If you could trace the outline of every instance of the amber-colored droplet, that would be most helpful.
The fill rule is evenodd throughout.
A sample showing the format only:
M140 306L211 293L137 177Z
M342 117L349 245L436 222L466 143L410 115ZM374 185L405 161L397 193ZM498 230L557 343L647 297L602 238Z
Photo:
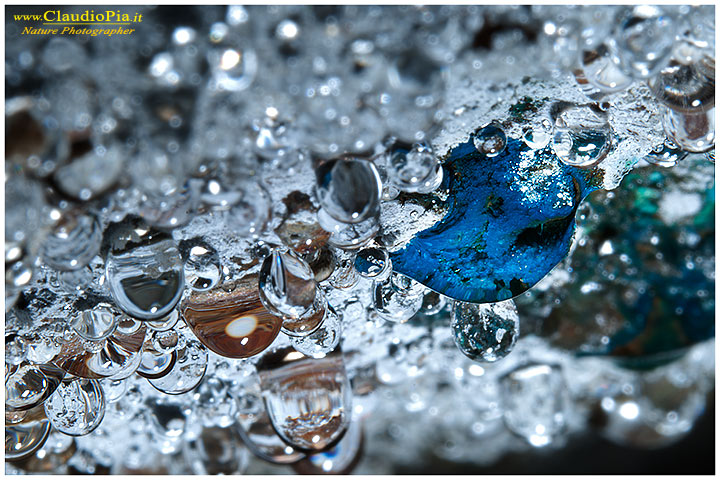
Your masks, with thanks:
M247 358L262 352L272 343L279 333L283 319L268 312L261 302L258 293L258 275L250 275L229 284L226 282L209 291L203 292L194 292L182 303L181 310L185 320L196 336L206 347L221 356L233 358Z

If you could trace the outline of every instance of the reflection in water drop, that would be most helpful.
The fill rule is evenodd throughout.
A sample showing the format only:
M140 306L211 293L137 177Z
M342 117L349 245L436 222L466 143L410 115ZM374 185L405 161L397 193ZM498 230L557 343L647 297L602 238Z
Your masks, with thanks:
M181 256L174 242L164 234L150 230L141 224L126 222L106 231L112 246L106 261L106 277L110 291L116 304L130 316L143 320L156 320L168 315L180 299L184 285L184 276Z
M687 157L688 153L681 149L670 140L666 138L666 141L662 144L652 149L652 150L645 158L646 161L654 165L668 168L676 165L680 161Z
M148 379L149 383L159 391L171 395L178 395L189 391L195 388L202 380L206 372L208 360L208 355L204 346L200 343L193 339L187 339L184 348L177 350L177 359L170 372L159 378Z
M527 146L534 150L537 150L545 148L551 140L553 128L549 120L543 119L540 124L527 127L523 130L523 140Z
M316 171L317 183L317 195L323 210L332 218L343 223L353 224L362 222L378 215L380 206L381 182L377 169L373 163L364 159L344 157L326 162L319 166Z
M185 277L186 281L191 288L198 291L206 291L214 287L221 281L222 275L222 269L219 258L216 252L208 247L203 245L196 245L191 248L187 259L184 268Z
M29 410L41 404L53 393L63 379L65 372L51 364L40 365L28 364L22 364L11 373L6 375L5 386L5 410L12 412Z
M260 298L267 309L276 315L296 319L304 316L312 308L316 298L317 288L313 272L309 265L292 250L274 250L263 262L258 280Z
M261 302L258 290L258 276L249 275L233 283L225 283L207 292L194 292L181 304L182 316L197 338L211 350L221 356L233 358L245 358L258 354L269 346L279 334L283 319L268 312Z
M43 446L49 435L51 427L49 420L45 416L42 406L38 406L33 409L28 411L25 417L21 422L5 426L5 459L10 461L22 459L32 454Z
M694 114L677 112L666 108L663 117L663 125L665 132L670 139L681 148L687 151L697 153L704 153L714 148L715 120L714 108L707 111L695 113Z
M374 307L376 312L384 319L392 322L403 323L409 320L413 315L419 311L423 303L423 297L426 289L417 282L405 276L398 273L392 273L390 277L384 281L374 283Z
M408 192L428 193L436 189L443 180L443 170L430 145L424 144L407 145L401 142L397 142L391 146L386 159L388 176L398 189Z
M461 352L473 360L485 362L494 362L508 355L514 347L519 333L519 320L516 307L512 300L490 304L475 304L456 301L452 311L452 321L453 339Z
M76 333L86 340L91 341L98 341L103 340L112 334L116 328L121 314L118 312L109 304L100 303L93 309L80 312L72 321L71 326Z
M591 167L596 165L602 161L606 157L611 145L609 136L604 132L595 130L588 130L574 131L570 129L560 128L556 128L553 138L552 147L554 152L560 159L564 163L571 166L582 167Z
M46 264L57 270L63 271L80 269L90 263L93 257L99 252L102 240L102 230L98 221L94 216L77 214L70 212L62 214L58 222L44 240L41 249L42 258Z
M45 412L52 425L60 432L71 436L79 436L86 435L94 430L101 422L105 413L105 400L102 388L97 380L91 380L79 378L65 380L61 383L53 394L44 404Z
M505 148L507 141L506 135L504 131L498 123L493 122L479 129L474 135L473 142L478 152L488 157L494 157L500 154Z
M292 339L292 344L296 350L310 357L317 358L322 358L332 351L339 345L342 335L342 323L339 316L332 307L328 305L320 327L309 335L302 337L297 337Z
M359 250L356 256L354 264L356 269L360 275L366 278L371 278L377 281L385 280L392 270L392 265L387 251L383 248L374 247L370 247Z
M311 359L289 347L265 356L258 365L258 370L266 408L271 421L277 433L289 444L304 450L321 450L330 446L342 436L350 423L352 396L350 384L346 374L341 352L337 349L322 359Z

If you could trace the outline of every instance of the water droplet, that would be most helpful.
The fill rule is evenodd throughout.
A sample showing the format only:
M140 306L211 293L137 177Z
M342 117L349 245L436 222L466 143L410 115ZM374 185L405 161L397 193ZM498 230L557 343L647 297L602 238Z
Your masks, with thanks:
M38 406L28 412L24 419L19 423L5 426L5 457L6 461L10 461L17 460L28 457L41 448L46 441L50 433L51 427L49 420L45 417L42 406Z
M156 351L164 354L174 351L179 344L179 336L177 332L173 330L167 330L169 331L157 332L158 331L152 333L151 340L153 346Z
M236 421L238 410L238 402L234 396L230 391L229 384L214 376L209 378L205 378L203 382L193 394L193 401L192 418L198 420L204 427L228 427Z
M18 368L5 382L5 401L6 407L13 410L22 409L22 410L31 408L37 405L45 398L44 394L49 387L49 383L44 373L37 366L26 364Z
M392 270L391 261L388 252L384 248L372 247L359 250L356 255L354 264L356 269L361 276L379 281L385 280Z
M248 457L247 450L241 446L242 440L236 428L204 427L198 435L190 438L184 443L183 454L192 471L196 475L238 475L244 472L248 464Z
M5 360L7 365L12 365L16 366L21 364L25 359L27 355L27 342L24 337L16 334L10 334L6 337L5 350Z
M158 320L144 322L147 327L152 330L157 332L161 332L169 330L175 326L180 317L180 315L177 309L174 309L169 315L165 317Z
M112 243L106 262L106 277L110 291L117 306L130 316L143 320L156 320L168 315L178 302L183 292L184 278L182 260L174 241L166 235L133 221L120 224L114 224L117 228L111 230L112 226L105 232Z
M93 309L80 312L72 321L71 326L76 333L86 340L98 342L108 337L114 332L117 327L121 314L108 304L100 303Z
M102 240L102 231L98 220L93 216L66 212L54 226L43 242L41 249L42 260L54 269L63 271L80 269L87 265L99 251Z
M263 404L259 387L243 391L242 399L243 405L238 414L238 430L245 444L254 455L266 461L277 464L289 464L294 463L306 456L302 452L285 443L275 431Z
M359 279L358 273L354 265L355 254L351 251L349 252L340 250L335 252L335 259L336 263L335 268L332 274L328 279L328 283L334 288L343 290L351 288L356 285Z
M424 289L419 283L403 275L396 273L392 273L389 278L381 282L375 282L374 287L374 309L383 319L393 322L403 323L409 320L413 315L419 311L422 306L423 301Z
M208 53L208 61L213 74L213 79L218 88L225 90L236 92L247 89L253 82L257 71L258 61L254 50L247 48L243 49L227 48L213 50Z
M477 130L473 137L473 142L478 152L488 157L494 157L500 154L505 148L507 141L506 134L498 122L492 122Z
M429 316L434 315L438 313L444 309L447 303L447 297L431 290L430 290L423 296L423 303L421 309L422 314Z
M443 170L430 145L426 144L416 144L411 146L397 141L390 149L387 155L387 174L394 184L401 190L408 192L428 193L434 190L441 184L443 176Z
M177 354L177 359L170 372L159 378L148 379L149 383L159 391L171 395L178 395L189 391L195 388L202 380L206 372L208 360L208 353L202 344L194 340L187 339L184 348L176 350Z
M502 400L505 406L504 415L504 421L508 429L522 437L535 447L542 447L551 443L555 437L561 433L565 426L567 412L566 385L559 366L546 364L531 364L517 368L500 379Z
M539 125L534 125L530 127L526 127L523 131L523 140L527 146L534 150L542 149L546 147L552 138L552 125L547 119L543 119Z
M344 157L324 162L316 169L317 185L317 195L323 210L335 220L349 224L356 224L378 215L380 206L380 198L382 187L378 171L373 163L364 159L349 157Z
M309 265L292 250L279 250L275 249L263 262L260 272L258 282L260 297L266 308L274 314L292 319L299 319L311 310L317 294L317 288L313 272Z
M237 234L247 237L257 237L264 229L270 217L271 200L269 195L264 187L256 182L246 182L236 187L242 192L242 196L238 203L231 207L227 212L223 212L223 217L229 227Z
M585 168L594 166L601 162L606 157L611 145L610 139L605 132L596 130L573 130L565 128L556 128L553 138L552 147L555 154L566 164L572 166Z
M54 427L62 433L72 436L78 436L87 435L100 425L105 413L105 400L102 388L97 380L91 380L78 378L63 381L44 405L46 415Z
M268 415L277 433L290 445L306 450L322 450L330 446L341 437L350 423L352 396L350 384L346 374L341 352L337 349L322 359L311 359L290 348L285 348L263 357L257 367Z
M350 474L361 459L364 436L362 425L360 421L353 421L345 434L338 444L331 448L327 451L313 454L293 465L293 469L298 473L304 475L343 475Z
M326 298L322 291L317 290L316 296L312 306L305 314L298 318L288 317L284 318L281 331L287 335L293 337L303 337L311 334L319 328L323 321L328 307Z
M161 378L171 372L177 360L177 354L174 350L168 353L157 352L152 348L145 347L142 352L141 362L136 372L141 376L150 379Z
M226 282L207 292L195 292L184 301L181 308L184 319L197 338L211 350L221 356L233 358L246 358L257 354L266 349L275 339L279 333L282 325L282 318L272 314L263 306L259 294L257 275L248 275L233 283Z
M586 79L594 86L605 92L614 92L623 90L630 86L633 79L624 74L620 67L620 60L612 53L604 43L589 49L585 49L581 52L580 61Z
M715 117L714 108L704 112L699 112L694 114L677 112L666 108L663 117L663 125L665 132L670 139L682 149L690 152L699 153L706 152L714 148L714 127Z
M330 216L322 207L317 213L318 222L323 229L331 234L327 243L339 248L350 249L360 248L368 243L375 235L379 229L379 220L375 217L371 217L362 222L358 223L350 224L339 221Z
M692 64L685 65L672 61L655 76L648 80L648 85L656 98L662 103L671 109L679 112L692 113L697 113L714 108L715 81L714 76L714 63L704 58Z
M342 335L342 323L338 315L332 307L328 305L322 322L317 330L306 336L293 338L292 343L295 349L306 356L316 358L322 358L332 351L339 345Z
M650 163L655 165L668 168L676 165L680 161L687 157L688 153L684 151L676 145L671 140L667 140L662 144L656 147L645 157L645 160Z
M519 321L515 304L511 299L501 302L490 304L475 304L456 301L452 311L452 320L453 338L460 351L468 357L476 361L489 362L494 362L508 355L514 348L519 332Z
M649 78L658 72L667 62L672 52L677 28L674 19L663 11L661 7L644 5L640 6L625 7L618 13L616 30L613 36L616 46L618 55L625 69L636 78Z

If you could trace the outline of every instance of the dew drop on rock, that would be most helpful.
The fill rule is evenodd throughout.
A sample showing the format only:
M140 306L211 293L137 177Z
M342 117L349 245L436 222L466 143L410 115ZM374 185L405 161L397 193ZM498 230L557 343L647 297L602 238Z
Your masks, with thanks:
M481 128L473 135L473 142L478 152L488 157L494 157L500 154L504 149L507 142L507 138L505 132L498 123L493 122Z
M292 343L295 349L306 356L316 358L321 358L334 350L339 345L342 335L342 323L339 316L329 304L325 311L324 317L318 329L306 336L293 338Z
M102 388L97 380L77 378L63 381L44 404L45 412L53 427L62 433L72 436L79 436L86 435L94 430L101 422L105 413L105 400Z
M111 305L101 303L91 310L85 310L76 315L72 321L71 326L73 330L85 340L97 342L103 340L111 335L117 327L119 320L122 314L114 309Z
M652 151L645 156L645 160L651 164L667 168L675 166L680 161L687 157L688 153L680 148L667 138L666 141L651 150Z
M305 450L322 450L330 446L341 437L350 423L352 407L352 394L341 353L338 349L321 359L311 359L291 348L285 348L266 355L257 365L264 399L268 415L277 433L290 445Z
M190 250L184 269L186 282L192 289L200 291L205 291L210 289L217 285L222 279L222 268L220 262L219 257L215 251L209 247L204 245L195 245Z
M389 275L392 269L391 262L387 250L377 247L370 247L359 250L356 255L354 264L356 269L360 275L366 278L370 278L376 280L383 280Z
M428 193L436 189L442 181L443 175L443 170L430 145L422 144L408 145L397 141L387 154L387 175L397 188L403 191L410 192Z
M323 210L334 219L344 223L355 224L376 216L379 212L382 187L378 171L374 164L367 160L350 157L343 157L322 163L316 170L317 186L317 195Z
M453 307L451 324L455 343L462 353L473 360L483 362L494 362L508 355L514 348L519 332L519 320L515 304L511 299L501 302L490 304L475 304L456 301Z
M552 125L547 119L543 119L539 124L527 127L523 130L523 140L527 146L534 150L542 149L546 147L552 138Z

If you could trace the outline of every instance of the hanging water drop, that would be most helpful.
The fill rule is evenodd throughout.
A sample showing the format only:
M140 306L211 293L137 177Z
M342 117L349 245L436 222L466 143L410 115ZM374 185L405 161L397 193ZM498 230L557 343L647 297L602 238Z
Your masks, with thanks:
M475 304L456 301L453 307L451 324L455 343L462 353L473 360L484 362L494 362L508 355L514 348L519 332L519 321L515 303L511 300L490 304Z
M258 284L261 300L267 309L277 315L296 319L302 317L312 308L317 292L317 288L313 272L309 265L292 250L274 250L263 262L258 280Z
M398 273L392 273L387 279L381 282L375 282L374 287L374 310L384 319L392 322L403 323L407 321L421 309L425 290L418 282Z
M183 292L184 282L182 259L174 241L166 234L151 229L135 218L109 226L105 234L109 247L106 263L105 277L116 305L129 315L141 320L156 320L168 315L178 302Z
M332 351L339 345L342 335L342 323L338 315L332 307L328 305L322 322L317 330L306 336L293 338L292 343L295 349L306 356L316 358L322 358Z
M670 140L666 139L663 143L652 149L652 151L645 156L645 160L651 164L667 168L675 166L680 161L687 157L688 153L681 149Z

